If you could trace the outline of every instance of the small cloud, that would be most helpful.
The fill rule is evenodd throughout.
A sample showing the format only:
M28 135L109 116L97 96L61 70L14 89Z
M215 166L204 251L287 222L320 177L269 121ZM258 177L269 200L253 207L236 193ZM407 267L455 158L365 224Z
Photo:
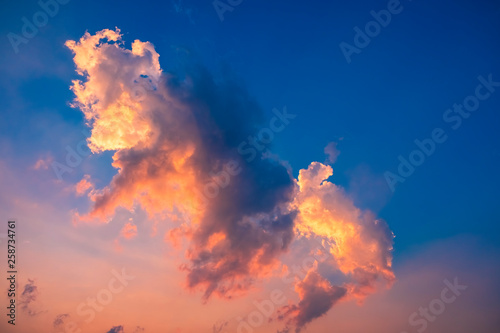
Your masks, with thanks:
M34 165L31 168L35 170L47 170L53 161L53 160L52 156L46 156L48 157L38 159Z
M94 186L90 180L90 175L84 175L84 178L78 182L75 186L75 191L78 197L79 196L84 196L87 191L95 189L94 188Z
M109 223L112 219L111 217L104 219L98 218L100 217L94 217L86 215L80 215L78 211L76 209L72 209L71 211L70 209L70 216L73 226L77 226L84 223L87 224L94 224L96 225L101 224L105 224Z
M329 281L324 278L314 270L308 272L306 278L301 282L296 285L296 289L302 297L298 305L288 305L282 308L279 313L278 318L282 320L287 317L291 317L287 324L291 323L297 327L295 332L300 332L305 325L309 323L314 319L323 316L337 302L345 296L347 291L345 288L331 285ZM288 332L288 327L282 332Z
M53 323L53 327L56 329L63 325L64 324L64 320L70 316L69 314L61 314L57 315Z
M38 287L35 284L35 280L28 279L28 283L24 287L23 291L21 295L19 304L22 310L30 316L35 316L42 311L37 311L32 309L32 305L37 299L39 295Z
M130 239L134 238L137 234L137 226L132 223L128 222L122 229L121 232L121 236L125 238L126 239Z
M334 164L340 154L340 152L337 147L338 143L336 142L331 142L324 148L324 152L327 156L326 163L330 164Z
M115 326L110 329L107 333L124 333L124 330L122 325L118 326Z

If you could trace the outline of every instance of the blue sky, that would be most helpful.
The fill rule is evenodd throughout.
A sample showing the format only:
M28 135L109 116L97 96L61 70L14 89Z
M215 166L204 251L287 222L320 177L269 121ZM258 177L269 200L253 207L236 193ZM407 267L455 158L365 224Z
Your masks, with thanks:
M323 148L328 142L344 138L339 145L341 154L335 167L335 181L348 187L350 174L361 165L375 177L397 168L399 155L407 156L415 147L412 141L429 137L433 128L446 126L441 118L444 111L473 92L479 75L499 77L499 5L493 1L432 3L421 1L401 2L402 8L360 54L354 54L348 65L338 45L342 40L353 45L354 26L362 27L373 19L369 11L387 9L387 2L358 1L347 4L326 3L319 1L306 3L244 1L225 13L222 23L210 1L194 1L155 3L153 11L142 2L126 1L119 4L69 1L29 43L19 45L19 54L15 55L7 38L2 39L3 68L9 72L2 78L4 106L3 141L15 141L24 148L19 154L27 159L45 151L64 155L64 147L57 142L79 142L81 134L67 126L82 127L82 114L67 106L72 97L67 85L74 77L70 51L62 45L66 39L76 39L86 31L93 32L106 28L120 27L128 42L137 38L154 42L164 70L174 70L186 62L202 62L217 75L223 75L225 67L244 84L266 112L285 106L299 117L292 127L276 138L274 151L293 166L296 173L312 160L323 158ZM394 194L381 209L380 216L389 221L397 236L396 247L402 250L411 245L464 232L478 234L492 241L498 241L498 219L496 190L500 180L496 172L500 162L497 128L500 97L495 93L456 131L450 131L449 137L404 184L399 184ZM41 9L35 1L4 4L2 33L20 33L22 26L21 16L29 17ZM21 125L23 119L44 118L43 128L39 121ZM381 206L373 202L359 202L368 207ZM50 135L45 126L52 128Z
M75 95L69 90L72 80L78 79L71 51L63 44L68 40L79 40L87 30L91 35L103 29L120 28L127 49L135 39L151 42L160 56L162 70L181 73L191 66L201 63L213 74L215 81L232 78L247 89L248 93L261 107L267 120L273 116L272 108L286 109L297 116L284 131L276 135L270 150L292 166L294 178L313 161L325 161L324 147L330 142L337 142L340 152L330 180L343 187L358 207L371 210L384 219L395 234L394 261L397 266L419 246L466 234L480 243L497 249L500 239L499 214L500 160L500 87L481 103L479 108L455 130L442 119L445 111L474 93L481 76L500 83L500 3L496 1L443 1L401 0L401 13L392 15L391 20L348 64L339 46L343 42L354 45L355 27L364 28L373 18L369 12L387 9L388 1L353 1L346 3L318 1L302 2L245 0L224 13L221 21L211 1L131 1L109 2L72 0L59 7L57 14L15 53L7 33L21 34L23 16L32 21L32 15L41 10L36 1L3 1L0 12L0 70L1 100L0 147L1 159L9 168L29 171L36 161L51 156L57 161L64 161L67 145L74 147L85 137L80 131L85 128L83 113L69 105ZM385 171L397 173L400 155L407 158L416 147L414 141L429 138L434 128L442 128L448 137L404 183L398 184L393 193L384 179ZM111 165L112 152L104 152L67 175L66 182L76 184L86 173L94 173L98 186L105 186L117 172ZM44 182L33 181L33 185L19 184L35 197L46 191ZM85 201L80 198L73 205L85 207ZM50 171L42 177L57 177ZM26 178L41 180L30 173Z

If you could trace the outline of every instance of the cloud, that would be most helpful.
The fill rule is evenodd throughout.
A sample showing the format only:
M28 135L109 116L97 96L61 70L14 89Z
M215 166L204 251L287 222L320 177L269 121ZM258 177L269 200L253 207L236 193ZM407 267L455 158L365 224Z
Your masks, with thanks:
M497 332L499 322L498 313L500 289L498 282L500 278L499 246L483 238L477 238L470 235L461 235L450 238L436 240L430 243L419 245L399 257L396 269L398 279L392 288L385 292L375 294L366 299L362 307L357 306L351 302L340 301L335 308L335 315L322 319L321 325L311 324L310 331L322 331L321 327L327 327L330 332L354 333L361 332L416 332L421 331L427 333L452 332L456 333L479 332ZM453 282L457 277L459 284L469 286L451 303L446 303L444 311L429 310L430 305L435 306L441 298L443 289L447 286L443 280ZM426 310L431 319L423 321L425 314Z
M87 191L95 189L94 188L94 186L90 180L90 176L88 175L84 175L84 178L79 181L75 186L75 191L78 197L79 196L84 196Z
M327 158L326 163L330 164L334 164L340 154L340 152L337 147L338 143L336 142L331 142L324 148L324 152L327 156Z
M287 305L281 309L280 319L292 317L289 321L296 326L296 332L300 332L303 327L314 319L324 315L336 302L346 295L347 290L342 287L332 286L328 280L321 276L317 271L310 270L305 279L296 285L296 290L300 298L300 302L296 305Z
M69 314L58 314L54 320L53 325L53 327L56 329L60 327L60 326L64 324L64 320L70 316Z
M121 326L115 326L110 329L107 333L124 333L124 329L123 326L119 325Z
M124 326L122 325L118 325L120 326L115 326L110 329L107 333L125 333ZM144 327L136 326L133 332L134 333L140 333L145 331Z
M395 279L391 267L392 234L383 221L375 218L371 212L357 209L341 188L325 180L334 173L329 166L314 162L294 180L290 167L274 155L265 154L246 160L241 144L252 145L250 136L265 123L264 113L242 85L232 80L215 83L211 75L202 67L191 68L183 78L161 70L159 56L152 43L135 40L129 50L123 46L120 31L102 30L94 35L87 33L78 41L69 41L65 44L73 51L77 72L84 78L73 81L72 89L76 96L73 105L81 109L91 130L89 146L94 153L113 151L113 166L118 171L106 187L88 192L93 207L85 214L75 213L75 218L83 222L97 220L110 221L119 207L132 210L140 206L153 220L177 223L164 239L175 242L180 238L188 240L186 260L180 267L186 272L186 286L190 289L203 291L203 300L207 301L214 295L228 299L246 292L257 280L274 274L280 267L279 259L288 249L295 238L310 239L319 237L329 244L331 270L338 270L346 278L338 285L330 283L327 274L319 270L309 271L304 280L297 282L296 289L300 298L299 303L284 310L288 321L299 328L325 313L342 297L362 298L376 290L379 282L384 280L389 285ZM273 125L283 128L289 121L278 117ZM129 235L135 226L126 225L121 235ZM333 160L335 146L326 151Z
M309 239L321 237L329 250L332 258L323 263L325 272L335 272L335 277L331 282L320 275L316 267L312 267L303 281L298 281L295 288L299 295L300 300L297 305L283 307L281 314L278 318L295 324L297 332L310 321L325 314L337 301L345 297L361 300L378 289L380 285L390 287L395 280L392 268L392 247L393 235L383 220L376 219L370 211L363 211L356 207L343 189L326 180L334 173L332 167L318 162L312 162L307 169L300 170L297 184L299 188L293 204L298 212L296 226L300 234ZM339 284L334 286L334 279Z
M232 292L246 291L256 277L268 274L277 263L277 256L286 250L293 236L293 212L286 210L286 204L292 199L293 182L288 170L276 161L263 158L247 163L237 151L237 147L259 123L263 113L243 88L231 82L217 86L205 70L199 69L183 82L169 74L163 75L158 62L159 57L152 44L135 41L130 51L121 47L119 32L103 31L93 36L86 34L78 43L70 41L66 43L74 53L78 72L85 75L86 82L74 81L75 103L84 113L93 130L88 144L94 152L114 149L113 164L119 171L106 188L93 192L91 198L95 203L89 216L106 219L120 206L131 209L137 204L152 216L164 216L175 211L188 216L193 223L185 227L190 232L191 244L188 253L189 264L182 266L188 272L187 283L188 288L202 287L205 291L203 298L207 299L214 293L230 299ZM204 185L233 161L238 164L239 174L232 176L224 190L206 205L207 198L200 194ZM132 98L134 85L143 87L146 93L140 103ZM98 43L102 37L118 43Z
M134 238L137 234L137 226L132 223L128 222L129 223L125 224L120 233L122 237L127 238L125 239L130 239Z
M32 169L37 170L47 170L53 161L53 157L51 156L46 156L48 157L38 159L32 167Z
M37 299L39 295L38 287L35 284L35 280L28 279L28 283L24 287L23 291L20 297L19 305L24 312L30 316L35 316L42 311L37 311L33 309L33 304Z
M395 279L391 268L393 235L384 221L375 217L370 211L364 211L356 207L342 188L326 180L334 173L332 167L314 161L308 168L300 170L297 183L299 188L294 204L299 212L297 226L300 231L306 235L316 235L325 238L331 244L330 251L334 258L336 266L342 273L347 274L360 285L367 285L374 281L368 276L379 277L390 283ZM354 289L361 292L359 288Z

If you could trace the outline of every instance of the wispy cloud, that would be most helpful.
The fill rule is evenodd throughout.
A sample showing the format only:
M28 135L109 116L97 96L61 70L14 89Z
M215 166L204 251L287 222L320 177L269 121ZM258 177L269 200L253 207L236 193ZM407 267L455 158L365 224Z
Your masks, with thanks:
M35 285L35 281L31 279L28 279L28 283L26 283L21 294L19 303L20 307L27 315L31 316L35 316L39 314L44 311L38 311L34 309L34 304L37 299L39 295L39 291L37 286Z
M119 325L121 326L115 326L110 329L107 333L124 333L124 329L123 326Z
M327 158L326 163L330 164L334 164L340 154L340 152L337 147L338 143L336 142L330 142L324 149L324 151L327 156Z

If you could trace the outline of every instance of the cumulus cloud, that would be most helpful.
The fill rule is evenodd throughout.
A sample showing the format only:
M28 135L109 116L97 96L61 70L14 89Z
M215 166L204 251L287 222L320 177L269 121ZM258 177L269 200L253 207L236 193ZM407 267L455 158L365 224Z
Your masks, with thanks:
M293 213L285 206L292 199L293 181L287 169L275 160L262 158L247 163L236 150L238 146L258 124L258 119L263 119L261 110L243 88L231 82L217 86L205 70L199 69L184 81L170 74L162 74L158 61L159 57L152 44L135 41L130 51L122 47L119 31L104 30L93 36L87 34L78 42L69 41L65 44L74 52L78 72L85 76L85 82L75 80L72 88L76 96L74 104L82 110L93 131L88 144L94 152L114 149L113 164L119 171L107 188L90 193L95 205L88 216L106 219L120 206L131 209L137 204L151 215L165 216L174 211L189 216L192 223L186 226L184 235L192 240L187 256L190 262L182 267L188 272L187 284L189 288L202 287L205 291L204 298L208 299L214 292L220 296L231 297L232 293L246 290L257 276L268 274L277 263L277 256L286 250L293 237ZM231 163L237 165L238 174L233 175L218 196L209 200L201 194L202 187ZM132 97L135 86L143 88L146 94L138 101Z
M131 49L125 48L121 39L120 30L102 30L94 35L87 33L78 41L69 41L65 44L73 51L77 71L84 79L73 81L72 89L76 96L73 105L81 109L92 132L88 142L92 152L113 151L113 165L118 171L109 184L101 189L93 189L87 194L93 205L87 214L75 213L75 219L109 221L119 206L131 210L140 207L153 219L180 221L164 238L176 242L180 237L189 241L185 262L181 267L187 274L186 286L191 289L202 289L205 302L213 295L227 299L247 291L257 279L273 274L280 267L278 258L287 252L294 239L322 238L328 246L331 258L329 265L344 276L344 281L337 285L331 283L328 275L314 268L295 287L301 301L283 309L281 318L299 329L312 320L323 315L340 299L350 297L361 299L377 289L379 282L389 285L394 279L391 267L392 234L383 221L375 218L372 213L357 209L341 188L327 181L334 170L329 166L314 161L294 179L289 166L274 155L265 154L247 161L237 149L264 123L264 114L242 85L230 80L216 83L204 68L193 68L182 78L161 70L158 53L150 42L133 41ZM333 164L336 149L332 145L326 152ZM134 233L134 226L127 225L121 235ZM206 184L216 187L218 191L206 192ZM276 126L289 124L278 117Z
M441 239L417 246L405 254L406 259L401 261L396 269L398 280L390 290L375 294L366 299L362 307L357 307L350 303L341 301L335 306L335 316L322 319L321 327L328 327L328 332L356 333L363 332L419 332L431 333L452 332L457 333L480 332L497 332L499 325L498 313L500 289L498 282L500 279L499 246L481 238L469 235L461 235L450 238ZM456 277L459 284L469 286L450 304L446 303L443 313L429 310L430 304L434 305L441 299L443 290L447 287L443 280L453 282ZM424 320L427 314L432 315L430 320Z
M384 221L377 219L370 211L363 211L356 207L341 187L326 180L333 175L333 167L317 162L312 162L307 169L300 170L297 182L298 188L293 205L298 212L296 223L297 231L301 236L312 240L317 237L322 238L331 256L331 260L326 260L322 263L325 277L321 275L316 265L311 268L303 280L297 282L295 288L301 301L295 305L288 305L282 308L278 318L294 325L297 333L310 321L323 315L339 300L351 298L361 300L381 286L390 287L395 279L391 266L392 256L391 252L393 236ZM328 280L329 272L335 272L335 279Z
M299 188L294 204L299 211L297 227L302 233L321 236L330 241L332 245L330 249L339 270L345 274L349 274L359 285L353 288L360 294L364 289L360 285L369 287L373 281L368 276L372 274L390 283L395 279L391 268L393 235L384 221L375 217L370 211L364 211L356 207L343 189L327 180L333 173L332 167L314 161L308 168L300 170L297 184Z
M137 40L132 44L132 50L126 50L118 46L121 42L120 31L104 30L92 35L87 32L78 42L68 41L65 45L75 53L74 61L79 75L85 75L87 81L74 80L72 89L76 96L75 103L83 112L86 120L93 123L92 135L88 142L92 152L123 149L147 143L152 130L150 120L147 109L140 107L136 97L137 93L145 87L154 89L160 78L161 72L157 53L151 43L144 43ZM115 44L100 43L103 38ZM110 84L114 79L116 84Z

